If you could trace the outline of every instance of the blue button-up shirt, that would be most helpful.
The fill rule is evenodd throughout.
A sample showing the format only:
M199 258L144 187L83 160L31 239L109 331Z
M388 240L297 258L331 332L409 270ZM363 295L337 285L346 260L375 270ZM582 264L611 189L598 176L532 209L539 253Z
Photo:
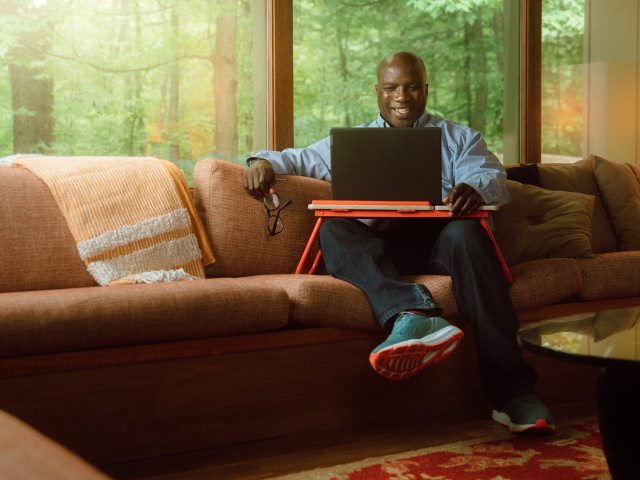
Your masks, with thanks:
M425 111L412 126L417 127L440 127L442 131L442 198L444 199L456 184L465 183L477 190L487 205L503 205L511 201L506 186L506 174L502 165L493 153L489 151L481 133L459 124L440 118ZM331 168L330 139L327 137L306 148L292 148L279 152L263 150L248 158L246 163L248 167L258 158L266 159L272 164L276 174L296 175L331 181ZM369 124L360 125L355 128L383 128L391 126L379 114L375 121Z

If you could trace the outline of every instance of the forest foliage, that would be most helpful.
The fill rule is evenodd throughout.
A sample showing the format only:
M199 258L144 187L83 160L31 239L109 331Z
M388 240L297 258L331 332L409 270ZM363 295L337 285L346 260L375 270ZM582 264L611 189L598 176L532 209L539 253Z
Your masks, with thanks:
M300 0L294 2L295 145L301 148L327 135L330 127L356 125L373 121L378 113L374 88L378 63L384 55L394 50L409 50L419 55L426 63L429 88L427 111L483 132L489 146L496 153L502 153L504 125L504 0ZM543 153L581 156L582 128L582 75L584 23L584 0L543 0Z
M252 0L3 0L0 4L0 156L16 153L44 152L59 155L153 155L176 162L189 173L197 159L212 156L242 163L247 154L262 146L253 144L253 122L266 122L253 116ZM294 106L295 146L306 146L326 136L330 127L370 123L378 114L374 88L377 65L384 55L395 50L411 50L423 58L428 69L429 111L483 132L491 149L501 153L503 130L503 0L294 0ZM580 152L582 111L582 59L584 24L584 0L544 0L543 5L543 151L567 155Z

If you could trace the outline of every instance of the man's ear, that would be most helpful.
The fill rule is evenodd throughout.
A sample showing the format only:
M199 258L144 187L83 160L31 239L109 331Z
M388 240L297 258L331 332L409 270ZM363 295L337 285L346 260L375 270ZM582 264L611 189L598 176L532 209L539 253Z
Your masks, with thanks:
M376 96L378 93L378 84L376 84L375 86Z
M425 94L428 95L428 89L429 85L427 82L425 85Z

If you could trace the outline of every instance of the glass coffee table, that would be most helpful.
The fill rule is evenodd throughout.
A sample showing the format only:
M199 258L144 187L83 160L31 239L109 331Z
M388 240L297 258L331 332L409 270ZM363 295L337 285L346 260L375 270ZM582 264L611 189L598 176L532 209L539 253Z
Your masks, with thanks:
M614 310L609 310L525 323L521 325L519 335L523 348L559 360L601 367L598 381L598 412L604 451L613 479L640 479L640 306Z

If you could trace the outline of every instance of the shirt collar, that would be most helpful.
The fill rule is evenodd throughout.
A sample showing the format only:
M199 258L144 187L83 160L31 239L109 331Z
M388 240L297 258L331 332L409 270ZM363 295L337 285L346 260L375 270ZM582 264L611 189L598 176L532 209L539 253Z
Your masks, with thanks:
M429 120L430 114L425 110L421 116L414 122L413 127L422 127L427 124ZM383 128L390 128L390 126L384 119L380 112L378 116L373 123L376 127Z

